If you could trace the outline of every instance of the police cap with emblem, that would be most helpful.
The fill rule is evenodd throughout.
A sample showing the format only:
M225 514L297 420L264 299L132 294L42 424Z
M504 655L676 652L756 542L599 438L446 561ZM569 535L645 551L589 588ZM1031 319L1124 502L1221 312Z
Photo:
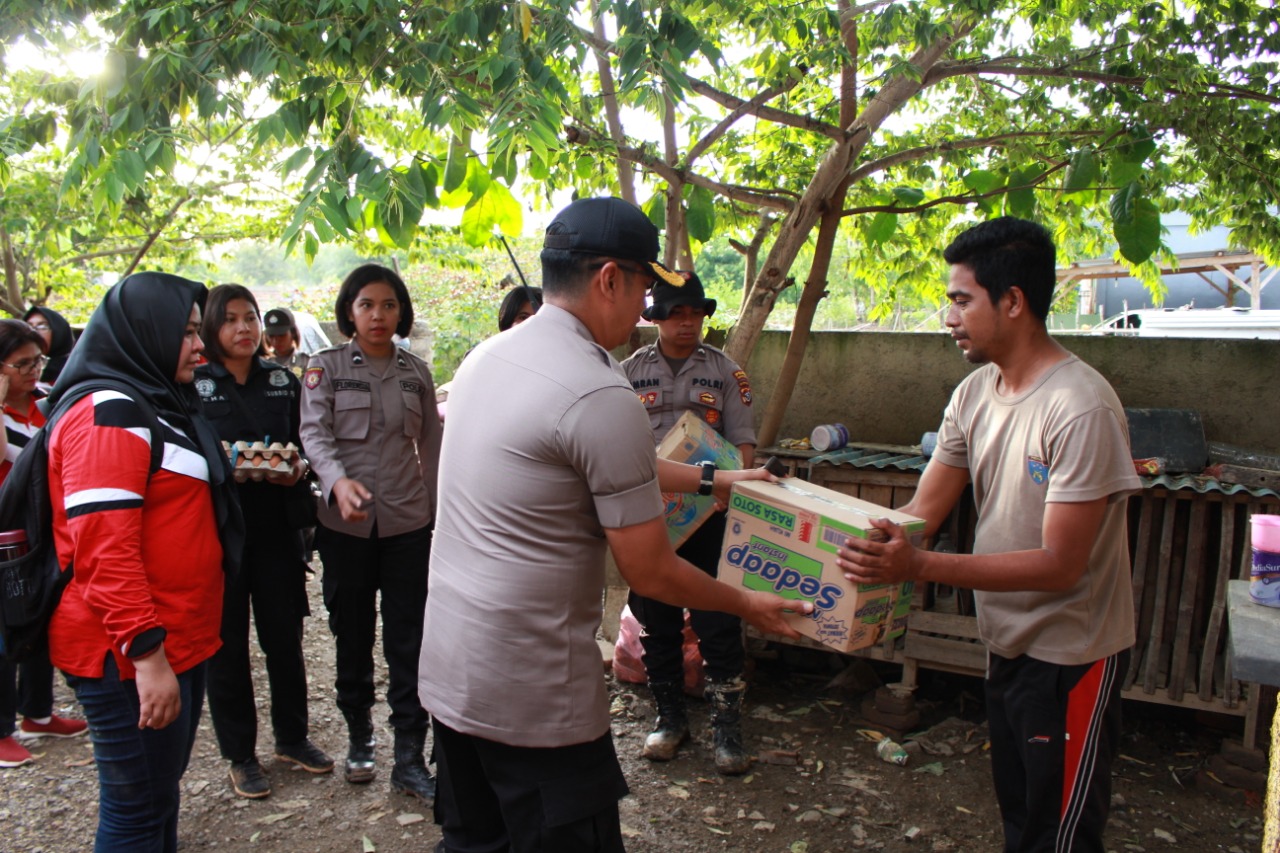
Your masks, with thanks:
M644 309L641 316L650 321L660 321L668 318L673 307L681 305L687 305L702 309L704 316L709 317L713 315L717 305L716 299L706 298L703 286L697 274L691 271L677 271L683 282L683 286L678 287L672 286L664 281L659 281L654 287L652 293L652 304Z
M659 230L636 205L616 197L594 197L575 200L559 212L546 230L543 248L565 250L576 253L640 262L660 281L676 287L684 285L684 279L659 262Z
M267 311L264 316L264 334L269 335L280 335L289 333L297 326L290 310L286 308L276 308Z

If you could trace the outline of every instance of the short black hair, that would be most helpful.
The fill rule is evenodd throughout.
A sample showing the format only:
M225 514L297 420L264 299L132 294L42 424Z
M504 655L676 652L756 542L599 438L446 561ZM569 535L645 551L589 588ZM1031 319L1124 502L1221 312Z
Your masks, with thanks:
M47 354L47 344L43 336L24 321L15 319L2 319L0 323L0 361L6 360L18 349L28 343L35 343L42 354Z
M238 299L246 301L251 305L259 320L261 331L261 312L254 296L248 288L235 283L218 285L210 289L206 302L199 333L205 347L205 356L207 360L220 364L225 362L226 354L221 345L219 338L220 329L225 324L227 307L230 302ZM264 335L260 333L256 355L265 355L266 351L263 339Z
M369 284L384 283L392 288L400 305L400 318L395 333L402 338L408 338L413 327L414 315L411 299L407 287L401 277L393 270L382 265L370 263L358 267L348 274L342 283L335 301L335 319L339 332L348 338L353 338L356 331L353 321L348 317L348 313L360 291Z
M972 272L975 279L988 293L993 305L1014 286L1018 287L1023 293L1034 316L1043 322L1047 319L1056 285L1056 250L1049 230L1036 222L1008 216L1003 216L976 225L959 234L942 252L948 264L967 266Z
M590 278L591 263L597 261L597 256L580 253L569 250L544 248L540 254L542 269L542 289L546 294L575 299L584 291L586 283ZM548 229L549 234L559 224L554 222Z
M524 285L518 285L510 290L503 298L498 313L498 323L499 331L506 331L512 327L519 312L525 303L529 303L535 314L540 309L543 299L542 288Z

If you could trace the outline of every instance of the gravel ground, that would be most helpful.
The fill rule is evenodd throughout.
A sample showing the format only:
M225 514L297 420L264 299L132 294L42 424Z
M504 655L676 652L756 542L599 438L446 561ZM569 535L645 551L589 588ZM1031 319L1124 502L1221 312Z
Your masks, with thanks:
M633 794L620 803L630 853L837 853L848 850L985 852L1000 849L1000 826L992 791L978 681L924 672L918 704L923 717L905 768L875 758L872 728L858 713L865 690L878 678L896 678L896 667L876 667L831 655L786 649L759 653L745 720L748 745L760 758L750 774L729 780L713 772L705 703L691 702L694 738L671 764L655 765L636 758L653 713L645 689L611 680L615 738ZM269 731L262 736L260 753L274 786L272 797L253 802L233 797L206 716L185 781L180 833L183 851L315 851L319 853L430 851L440 836L428 808L388 789L391 738L383 704L374 711L379 727L379 778L369 786L348 786L338 774L314 776L271 760ZM1106 845L1117 853L1172 850L1246 852L1261 846L1261 797L1230 789L1198 787L1194 780L1227 737L1240 738L1239 720L1185 714L1156 706L1129 704L1122 758L1115 764L1115 806ZM88 739L39 742L35 765L0 772L0 850L58 853L91 849L96 817L96 775ZM314 616L306 626L313 739L338 759L345 753L345 731L332 699L333 644L323 617L318 581L310 584ZM79 715L69 690L59 682L56 696L60 714ZM260 720L267 720L267 702L260 698Z

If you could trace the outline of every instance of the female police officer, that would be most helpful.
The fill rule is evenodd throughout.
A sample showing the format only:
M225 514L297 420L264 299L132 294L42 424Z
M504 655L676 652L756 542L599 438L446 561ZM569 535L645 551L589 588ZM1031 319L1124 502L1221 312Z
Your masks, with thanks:
M425 766L423 752L429 717L417 698L417 669L422 633L441 429L436 413L433 381L427 363L394 344L393 335L408 336L414 315L405 283L392 269L368 263L347 275L336 300L336 322L350 342L314 354L303 378L302 441L324 491L315 541L324 566L323 589L337 648L337 702L347 722L350 744L344 773L348 782L367 783L375 777L374 744L371 710L374 703L375 598L380 591L384 651L389 671L388 701L395 738L392 789L426 800L435 798L435 780Z

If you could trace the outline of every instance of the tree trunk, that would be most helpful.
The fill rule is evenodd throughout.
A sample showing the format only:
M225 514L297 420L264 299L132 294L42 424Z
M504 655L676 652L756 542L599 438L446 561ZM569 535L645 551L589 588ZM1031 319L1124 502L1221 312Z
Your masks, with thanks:
M597 48L593 48L600 78L600 84L607 122L611 138L618 147L625 143L625 136L622 128L615 84L607 53ZM634 163L619 157L615 159L621 197L633 204L637 203L634 184ZM593 0L590 9L594 33L601 42L605 41L604 25L597 0Z
M7 230L0 224L0 252L2 259L4 274L4 291L6 295L5 304L1 308L17 318L24 314L23 307L24 303L11 241Z

